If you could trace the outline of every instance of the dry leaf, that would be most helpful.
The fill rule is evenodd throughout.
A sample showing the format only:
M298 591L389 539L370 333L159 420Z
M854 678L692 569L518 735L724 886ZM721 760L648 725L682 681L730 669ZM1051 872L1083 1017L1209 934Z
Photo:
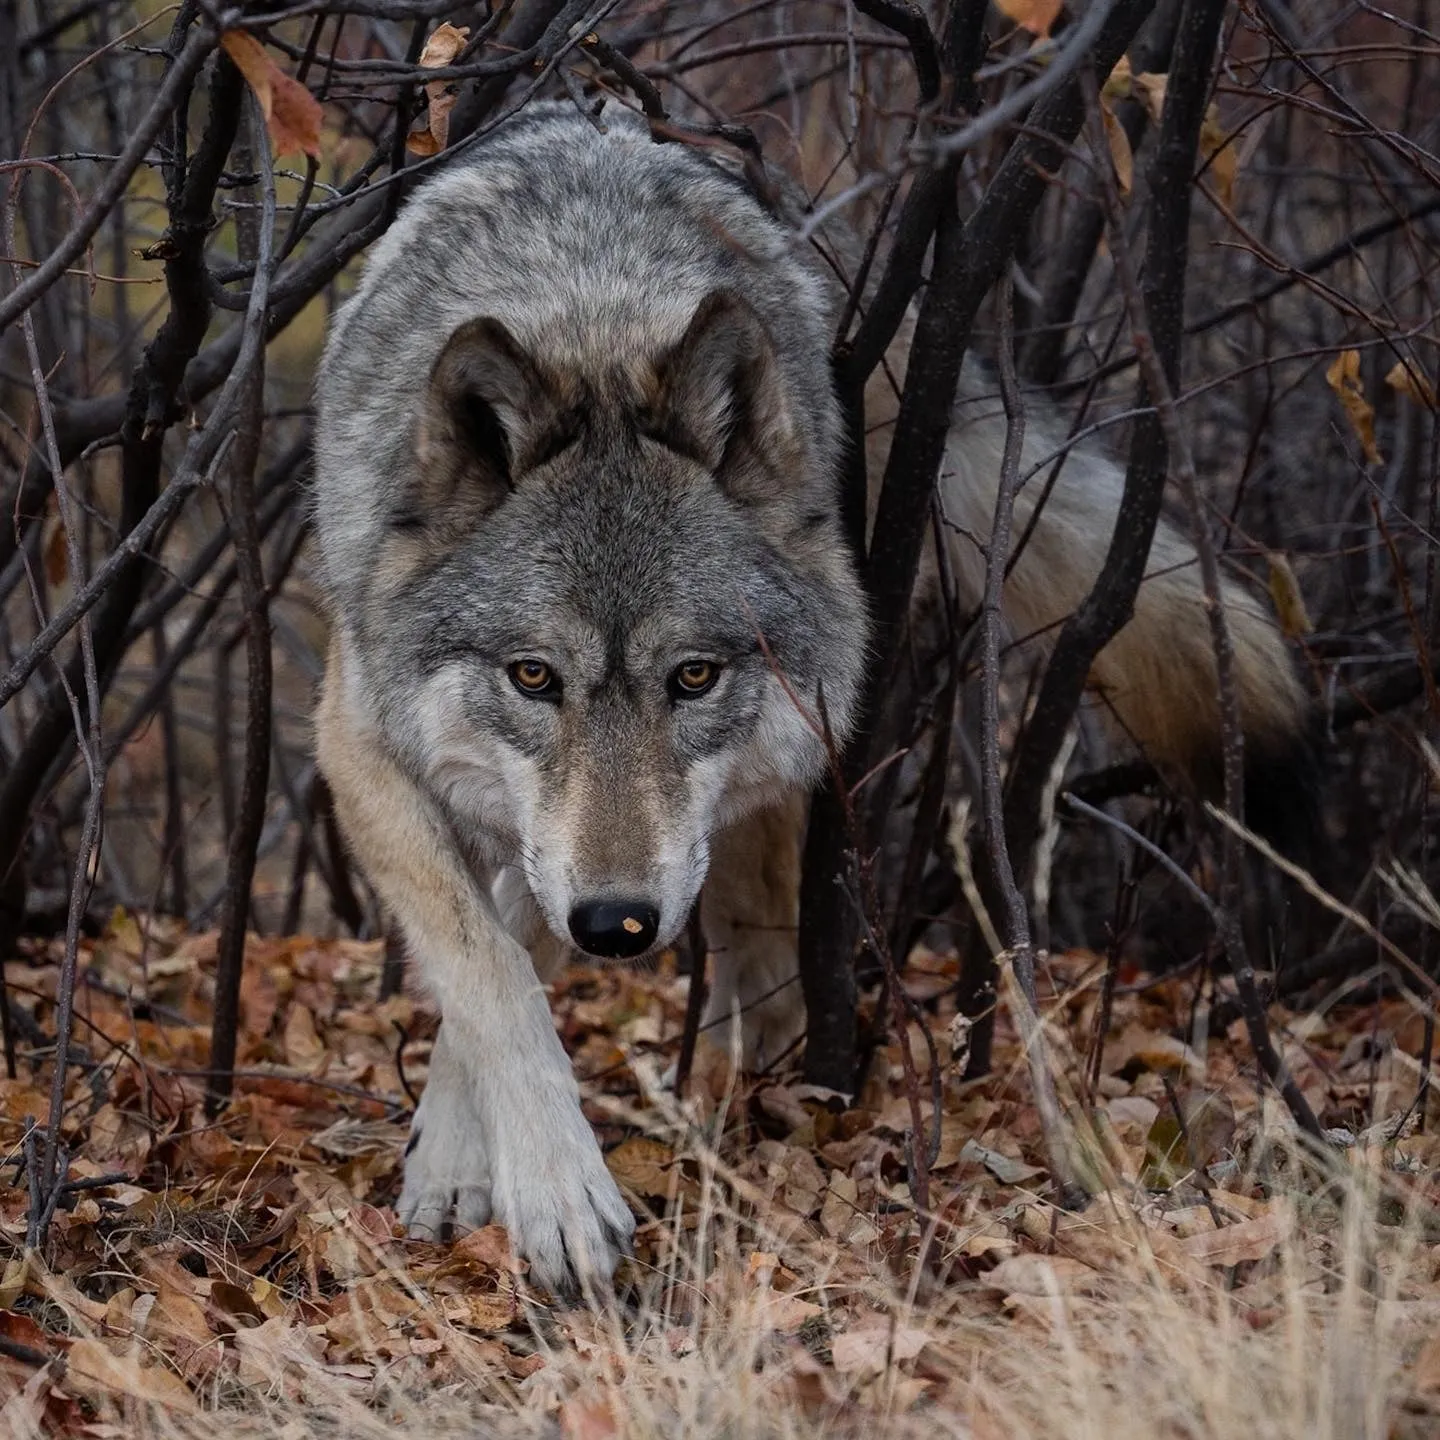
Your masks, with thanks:
M1132 189L1134 164L1132 147L1123 126L1108 106L1102 105L1101 113L1106 137L1120 190L1122 195L1129 195Z
M221 37L222 47L243 75L259 101L276 155L301 152L317 159L320 155L320 130L323 114L321 105L303 84L285 73L254 36L240 30L226 30Z
M662 1142L643 1136L631 1136L605 1155L606 1164L617 1183L637 1194L649 1198L670 1199L679 1194L689 1197L699 1192L696 1182L686 1175L674 1151Z
M559 1429L563 1440L610 1440L621 1433L610 1397L580 1394L565 1401L560 1408Z
M1007 1294L1046 1296L1077 1292L1094 1286L1099 1278L1093 1269L1079 1260L1064 1256L1046 1256L1028 1253L1011 1256L1003 1260L983 1277L983 1285Z
M996 8L1009 19L1038 38L1046 37L1063 8L1063 0L996 0Z
M1287 557L1282 552L1267 552L1269 593L1283 632L1289 638L1295 639L1313 633L1314 626L1306 608L1297 578Z
M1044 1169L1010 1157L997 1150L982 1145L971 1139L966 1141L958 1157L960 1161L980 1164L1004 1184L1017 1185L1046 1174Z
M1274 1201L1268 1213L1217 1230L1203 1231L1182 1240L1182 1247L1191 1257L1207 1265L1228 1266L1263 1258L1287 1239L1293 1228L1293 1210L1288 1201L1282 1198Z
M907 1361L916 1357L932 1338L928 1332L917 1327L896 1324L881 1315L833 1337L831 1344L832 1364L838 1374L880 1374L887 1368L887 1361L891 1364Z
M82 1338L72 1343L67 1356L66 1385L88 1396L125 1397L190 1411L197 1408L194 1396L181 1379L171 1371L157 1366L143 1366L139 1361L140 1348L132 1346L119 1353L112 1351L106 1343L93 1338Z
M1228 208L1232 205L1234 188L1238 167L1238 154L1232 140L1221 123L1217 104L1212 103L1207 109L1200 137L1200 153L1205 165L1205 171L1222 204Z
M1159 123L1163 111L1168 75L1161 73L1141 72L1133 76L1133 91L1143 104L1152 123Z
M426 83L428 104L425 129L412 132L406 138L406 148L411 153L422 157L439 153L447 145L450 116L456 101L454 82L439 80ZM418 63L423 68L435 69L449 66L464 49L470 33L469 27L456 27L445 21L428 38Z
M1391 388L1423 408L1434 410L1438 406L1435 386L1413 362L1397 362L1385 376L1385 383Z
M1326 372L1326 381L1340 400L1354 431L1362 446L1367 462L1373 465L1381 463L1382 457L1377 447L1374 426L1375 412L1364 397L1363 385L1360 378L1360 359L1358 350L1348 349L1340 352Z

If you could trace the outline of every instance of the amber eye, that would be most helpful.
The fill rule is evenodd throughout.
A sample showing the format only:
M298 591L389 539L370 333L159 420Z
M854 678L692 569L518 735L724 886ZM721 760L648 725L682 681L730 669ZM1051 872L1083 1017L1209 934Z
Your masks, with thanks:
M671 678L672 692L676 698L687 699L697 698L711 690L719 678L721 668L717 663L700 660L691 660L677 667Z
M513 684L521 693L533 698L552 698L558 696L560 689L559 680L549 665L542 661L533 659L523 659L510 664L508 672Z

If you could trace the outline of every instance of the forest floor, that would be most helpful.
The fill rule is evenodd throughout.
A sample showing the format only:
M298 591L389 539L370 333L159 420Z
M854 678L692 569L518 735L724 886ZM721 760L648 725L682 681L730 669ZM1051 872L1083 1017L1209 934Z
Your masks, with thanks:
M1104 959L1084 952L1050 956L1042 976L1042 1005L1079 1173L1094 1197L1082 1212L1056 1208L1021 1047L1002 1013L991 1079L961 1082L953 1010L955 959L921 952L911 958L913 1095L898 1044L876 1051L862 1092L842 1111L789 1076L735 1077L723 1050L702 1041L683 1105L663 1083L677 1051L688 982L666 964L652 972L571 970L555 988L554 1009L614 1175L642 1219L612 1307L565 1307L531 1287L497 1226L441 1246L402 1239L393 1215L409 1108L424 1079L434 1022L407 996L376 1003L382 948L357 942L251 938L246 963L237 1098L217 1121L204 1116L214 940L117 915L104 936L84 944L66 1132L72 1184L39 1252L26 1252L25 1130L47 1116L56 950L39 944L8 965L18 1069L0 1088L6 1161L0 1191L0 1436L329 1437L896 1436L1374 1440L1440 1435L1440 1113L1414 1114L1423 1019L1405 998L1272 1019L1295 1077L1335 1142L1327 1158L1310 1154L1272 1094L1261 1097L1241 1024L1194 1048L1195 976L1156 980L1122 971L1103 1047L1095 1042ZM936 1147L924 1226L905 1177L913 1101Z

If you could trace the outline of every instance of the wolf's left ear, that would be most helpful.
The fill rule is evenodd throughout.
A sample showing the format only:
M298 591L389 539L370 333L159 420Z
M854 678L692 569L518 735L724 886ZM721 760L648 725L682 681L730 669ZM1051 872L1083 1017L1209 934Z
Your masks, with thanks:
M408 516L419 523L472 518L494 508L514 489L517 477L556 453L576 437L577 415L563 406L541 370L499 319L482 317L464 323L450 337L432 369L422 411L416 446L418 475L415 492L405 498Z
M679 343L659 365L659 400L653 415L655 438L708 468L733 497L745 503L763 503L777 498L776 476L783 475L799 458L800 442L787 405L780 370L771 339L754 309L736 293L716 291L702 302Z

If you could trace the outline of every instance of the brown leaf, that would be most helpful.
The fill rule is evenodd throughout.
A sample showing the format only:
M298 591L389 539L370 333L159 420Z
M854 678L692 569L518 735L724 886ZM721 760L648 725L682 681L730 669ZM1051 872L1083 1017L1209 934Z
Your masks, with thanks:
M491 1224L468 1233L455 1242L451 1251L452 1258L461 1257L499 1272L517 1273L527 1267L514 1256L506 1230L499 1224Z
M244 31L226 30L221 37L222 47L244 77L259 101L276 155L301 152L317 159L320 155L320 129L323 117L322 107L306 87L283 71L255 37Z
M1423 408L1433 410L1437 408L1437 398L1435 386L1413 362L1397 362L1385 376L1385 383L1391 388Z
M1072 1293L1093 1287L1099 1278L1091 1267L1078 1260L1064 1256L1046 1256L1029 1253L1009 1256L983 1276L984 1286L1009 1294L1045 1296Z
M118 1353L101 1340L83 1337L72 1344L67 1356L66 1386L88 1396L125 1397L189 1411L197 1408L195 1398L187 1386L172 1371L156 1366L145 1366L140 1363L138 1347L130 1346Z
M643 1136L631 1136L605 1155L606 1164L617 1183L639 1195L649 1198L668 1199L678 1194L693 1195L697 1190L695 1182L685 1176L674 1151L662 1142Z
M1234 186L1238 169L1238 153L1230 137L1221 122L1217 105L1212 103L1207 110L1200 137L1200 153L1206 164L1206 173L1220 200L1227 208L1232 205Z
M1063 8L1063 0L996 0L996 6L1006 17L1038 38L1046 37Z
M1374 425L1375 413L1372 406L1365 400L1362 382L1359 375L1360 359L1358 350L1348 349L1340 352L1326 372L1327 382L1341 402L1353 429L1362 446L1367 462L1373 465L1381 464L1382 458L1377 446Z
M52 586L60 586L68 576L68 549L65 528L62 522L56 516L50 523L51 527L43 548L43 567L47 581Z
M1141 72L1133 76L1134 91L1146 108L1147 114L1152 123L1159 123L1163 110L1168 76L1161 73Z
M426 87L428 102L426 129L408 134L405 147L412 154L427 156L439 153L447 144L451 112L456 102L454 82L441 80L428 83ZM456 27L445 21L428 38L418 63L423 68L442 68L450 65L463 50L470 34L469 27Z
M1228 1266L1263 1258L1287 1239L1293 1229L1294 1211L1286 1199L1280 1198L1273 1202L1268 1212L1251 1219L1216 1230L1204 1231L1188 1237L1180 1243L1189 1255L1205 1264L1217 1266Z
M286 1021L284 1035L284 1047L287 1062L297 1069L309 1071L317 1068L326 1059L326 1048L317 1031L314 1016L307 1006L296 1004L291 1009Z
M887 1317L877 1316L833 1337L831 1344L832 1363L838 1374L880 1374L891 1364L907 1361L916 1357L932 1338L928 1332L918 1327L896 1324Z
M1106 137L1120 190L1122 195L1129 195L1132 189L1134 164L1133 153L1128 136L1120 122L1109 107L1102 105L1101 113Z

